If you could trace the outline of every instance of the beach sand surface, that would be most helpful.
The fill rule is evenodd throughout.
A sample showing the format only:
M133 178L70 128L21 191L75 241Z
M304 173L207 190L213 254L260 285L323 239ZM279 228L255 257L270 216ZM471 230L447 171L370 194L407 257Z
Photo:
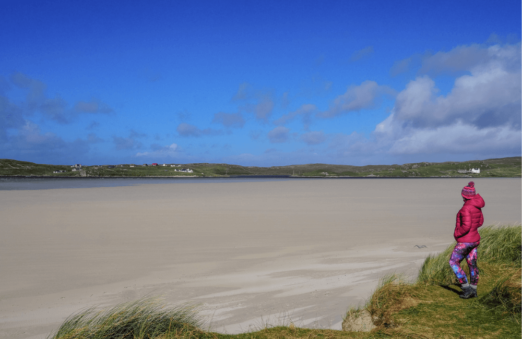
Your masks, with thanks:
M295 326L340 329L342 318L349 307L364 304L385 274L401 273L413 280L427 254L440 252L453 242L455 216L462 204L460 192L468 179L329 179L293 180L274 181L167 184L149 184L136 186L10 191L0 191L0 338L46 338L68 315L92 306L108 307L119 303L145 297L160 297L172 306L184 303L198 304L207 329L224 333L236 333L294 322ZM521 179L475 179L477 191L485 198L485 224L519 224L521 220Z

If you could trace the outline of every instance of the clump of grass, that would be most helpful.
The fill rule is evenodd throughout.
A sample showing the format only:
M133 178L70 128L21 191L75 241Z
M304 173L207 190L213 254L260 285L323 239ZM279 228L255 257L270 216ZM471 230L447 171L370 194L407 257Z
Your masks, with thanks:
M448 262L451 254L453 250L454 245L452 245L441 253L437 255L429 255L425 260L420 270L417 280L418 283L423 283L433 285L449 285L453 284L457 281L453 272Z
M481 235L481 243L478 249L479 255L478 260L485 261L491 263L515 263L519 265L521 264L521 251L522 239L521 226L515 226L511 227L507 226L503 226L497 227L489 226L478 229Z
M378 327L390 328L396 326L391 315L401 310L417 305L418 303L415 293L410 284L407 283L401 275L392 274L384 277L368 302L366 308L372 316L373 323Z
M521 226L502 226L498 227L490 226L479 228L481 236L481 242L478 248L478 265L482 262L493 264L507 263L521 265L521 247L522 243L521 234ZM441 285L446 286L456 284L457 280L453 272L448 263L455 244L453 244L443 252L437 255L431 255L427 257L419 273L417 282L432 285ZM468 273L468 269L465 259L461 263L461 267Z
M201 323L197 317L193 306L167 307L155 299L143 299L134 302L121 304L104 311L100 311L92 308L70 316L50 338L55 339L117 339L130 338L135 339L176 337L185 332L197 331Z
M494 284L490 292L480 297L479 302L485 306L496 311L498 311L503 314L508 314L514 316L514 319L518 320L521 313L521 282L520 278L522 273L522 270L519 268L514 270L510 274L506 274L500 277Z

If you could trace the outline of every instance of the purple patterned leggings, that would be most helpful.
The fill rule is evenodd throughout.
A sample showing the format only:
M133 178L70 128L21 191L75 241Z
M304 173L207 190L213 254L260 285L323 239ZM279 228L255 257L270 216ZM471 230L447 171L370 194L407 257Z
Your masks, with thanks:
M460 263L465 257L470 271L470 279L472 285L477 285L479 278L479 272L476 261L477 261L477 248L479 244L477 241L472 243L457 243L452 253L450 258L449 263L457 278L460 284L464 284L468 283L468 281L465 273L460 266Z

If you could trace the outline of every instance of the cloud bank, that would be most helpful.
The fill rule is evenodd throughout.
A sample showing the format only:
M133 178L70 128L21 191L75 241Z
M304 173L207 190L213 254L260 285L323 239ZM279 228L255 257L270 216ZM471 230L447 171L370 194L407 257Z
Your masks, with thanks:
M361 151L393 155L463 154L469 155L500 157L521 153L521 89L520 44L487 46L481 45L460 46L448 52L440 52L424 59L419 73L424 73L408 83L405 89L398 93L394 106L388 118L378 124L369 139L363 139L354 136L346 137L344 142L331 145L346 154L354 154ZM429 75L460 72L464 73L456 78L451 91L446 95L440 95L434 78Z

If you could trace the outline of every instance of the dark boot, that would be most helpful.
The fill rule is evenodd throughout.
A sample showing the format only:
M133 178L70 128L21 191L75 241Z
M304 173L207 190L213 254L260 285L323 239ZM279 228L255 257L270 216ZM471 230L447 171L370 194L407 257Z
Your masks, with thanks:
M477 296L476 290L470 287L465 287L460 295L460 298L467 299L472 298Z
M472 298L474 297L478 297L477 290L477 289L470 286L471 289L473 294Z

